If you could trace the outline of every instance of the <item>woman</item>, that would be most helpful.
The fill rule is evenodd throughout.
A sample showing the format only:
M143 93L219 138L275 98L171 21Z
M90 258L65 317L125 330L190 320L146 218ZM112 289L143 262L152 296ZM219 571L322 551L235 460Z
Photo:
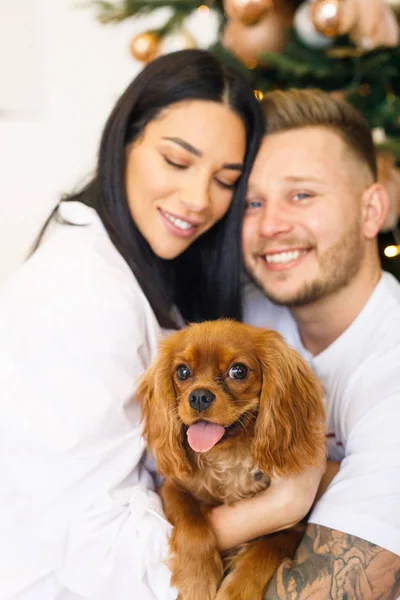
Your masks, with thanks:
M146 67L119 99L106 125L101 142L96 176L82 192L59 204L38 248L3 291L0 300L0 440L4 447L0 499L0 598L25 600L130 599L146 600L174 598L165 561L168 529L154 485L150 466L144 463L138 404L132 401L136 381L152 359L163 328L177 328L187 321L241 316L240 272L241 260L239 237L246 181L262 135L263 119L250 87L205 51L188 50L161 57ZM223 533L222 517L215 513L215 528Z

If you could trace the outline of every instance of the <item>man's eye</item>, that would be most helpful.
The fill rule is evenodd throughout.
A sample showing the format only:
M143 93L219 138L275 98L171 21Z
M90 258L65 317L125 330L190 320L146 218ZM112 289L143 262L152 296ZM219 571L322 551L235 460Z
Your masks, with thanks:
M176 374L177 378L181 381L183 381L191 377L191 370L185 365L179 365L176 369Z
M248 210L259 208L262 206L262 202L258 200L247 200L245 204L245 209Z
M310 194L306 192L301 192L293 195L293 197L292 197L294 201L300 201L305 200L311 197L311 194Z
M236 363L230 368L228 372L228 376L233 379L240 380L242 380L246 378L248 373L248 369L244 364L240 363Z
M171 166L178 169L186 169L187 167L187 165L185 164L179 163L172 160L164 156L164 160Z

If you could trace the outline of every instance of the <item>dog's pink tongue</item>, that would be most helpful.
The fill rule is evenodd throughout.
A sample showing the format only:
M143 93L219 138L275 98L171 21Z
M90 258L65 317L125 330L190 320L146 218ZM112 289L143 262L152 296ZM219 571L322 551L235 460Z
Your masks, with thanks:
M223 436L225 432L225 428L223 426L203 421L200 421L190 426L187 431L187 437L190 447L197 452L206 452L212 448Z

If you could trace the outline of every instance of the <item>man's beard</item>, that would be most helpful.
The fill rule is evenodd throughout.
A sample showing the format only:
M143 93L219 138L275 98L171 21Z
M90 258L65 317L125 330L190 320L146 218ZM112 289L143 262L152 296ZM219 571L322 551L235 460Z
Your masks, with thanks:
M250 271L250 276L271 301L276 304L291 307L299 307L308 305L334 294L349 284L358 272L363 261L365 253L365 247L361 233L361 224L357 219L338 242L329 248L321 257L318 262L320 275L312 281L306 283L290 296L278 295L264 286L261 279L254 277Z

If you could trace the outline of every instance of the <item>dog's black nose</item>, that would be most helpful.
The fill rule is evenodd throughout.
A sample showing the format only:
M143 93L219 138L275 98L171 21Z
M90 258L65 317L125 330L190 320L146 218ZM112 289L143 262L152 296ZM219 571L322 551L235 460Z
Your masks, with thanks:
M197 411L200 412L208 408L212 403L215 399L215 395L210 391L206 389L197 389L192 391L189 397L189 402L192 408Z

